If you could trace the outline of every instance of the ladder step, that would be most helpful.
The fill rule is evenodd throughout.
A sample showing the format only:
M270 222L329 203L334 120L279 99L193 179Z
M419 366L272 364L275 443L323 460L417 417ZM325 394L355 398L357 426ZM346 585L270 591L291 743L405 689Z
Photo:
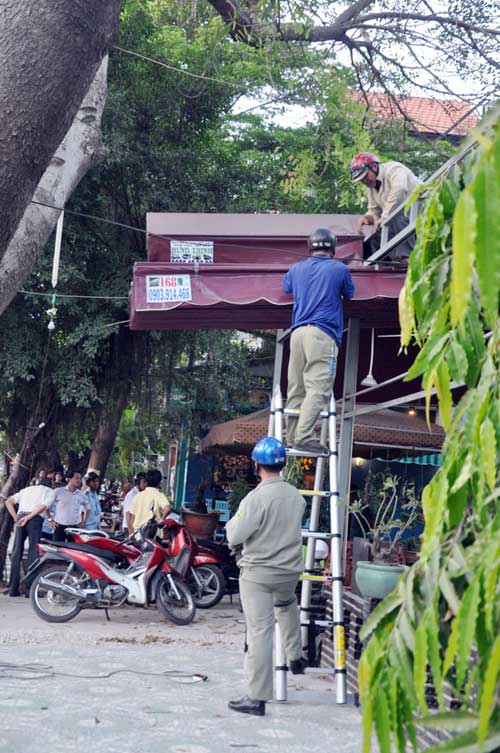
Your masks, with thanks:
M323 540L330 540L334 535L330 532L312 532L306 529L302 529L302 537L307 538L313 538Z
M320 626L325 627L333 627L334 624L333 621L325 620L308 620L304 621L301 621L301 626L304 627L311 625L311 624Z
M324 453L325 452L307 451L302 451L296 450L292 448L286 448L286 455L293 457L298 457L325 458L329 457L330 452Z
M299 416L301 412L300 409L287 409L286 407L283 411L284 415L297 416ZM328 411L322 411L319 415L319 417L323 419L328 418L329 414Z
M313 490L299 490L299 491L301 495L309 497L320 496L327 498L328 498L333 494L329 491Z
M305 581L307 580L312 581L319 581L327 583L328 582L332 582L332 577L330 576L316 575L306 575L302 574L300 577L300 580Z
M305 669L305 673L307 674L311 674L332 675L336 674L336 670L331 668L311 667L306 667Z

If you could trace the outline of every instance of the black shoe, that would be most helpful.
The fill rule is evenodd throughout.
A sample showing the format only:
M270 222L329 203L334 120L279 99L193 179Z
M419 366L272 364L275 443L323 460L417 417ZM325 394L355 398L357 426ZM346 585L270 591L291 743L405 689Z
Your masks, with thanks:
M231 709L243 713L258 716L265 716L265 702L260 700L253 700L246 696L241 699L234 701L229 701L228 706Z
M308 662L305 658L301 657L301 658L294 660L290 660L290 669L293 675L304 674L305 670L308 666Z
M9 597L20 597L20 593L18 592L9 592Z

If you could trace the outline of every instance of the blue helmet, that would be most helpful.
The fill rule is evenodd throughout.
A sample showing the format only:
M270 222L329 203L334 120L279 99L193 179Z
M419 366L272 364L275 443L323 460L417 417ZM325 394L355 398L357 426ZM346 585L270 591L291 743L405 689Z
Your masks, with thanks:
M284 466L286 462L286 453L284 445L278 440L273 437L264 437L257 442L252 451L252 459L258 464L266 466Z

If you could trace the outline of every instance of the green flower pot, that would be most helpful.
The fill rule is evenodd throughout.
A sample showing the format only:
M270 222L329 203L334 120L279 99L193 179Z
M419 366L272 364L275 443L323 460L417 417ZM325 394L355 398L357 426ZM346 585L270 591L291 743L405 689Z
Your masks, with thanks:
M388 564L382 564L365 561L358 561L355 576L356 582L362 595L367 598L371 598L382 599L394 590L401 574L406 569L404 565Z

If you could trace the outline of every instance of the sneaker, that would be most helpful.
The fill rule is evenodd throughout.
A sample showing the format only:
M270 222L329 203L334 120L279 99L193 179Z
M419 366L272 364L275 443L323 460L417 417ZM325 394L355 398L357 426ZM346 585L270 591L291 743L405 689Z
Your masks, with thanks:
M255 700L245 696L241 700L229 701L228 706L231 709L243 713L258 716L265 716L265 702L260 700Z

